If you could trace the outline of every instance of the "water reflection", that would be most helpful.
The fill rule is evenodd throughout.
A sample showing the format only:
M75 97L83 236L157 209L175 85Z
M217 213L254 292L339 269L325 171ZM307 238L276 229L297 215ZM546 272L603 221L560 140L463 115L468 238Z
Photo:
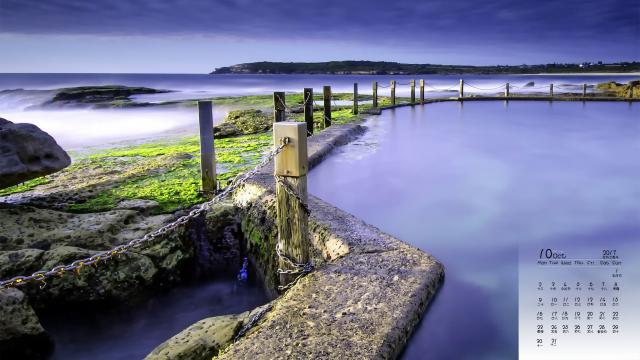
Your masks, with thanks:
M369 131L355 143L345 146L309 174L310 192L399 238L432 253L445 264L447 281L403 353L405 359L517 359L518 319L518 244L549 244L570 246L595 239L611 239L612 246L640 236L640 184L637 180L640 170L636 157L640 150L640 107L616 103L562 102L546 105L542 102L488 101L464 103L438 103L415 108L400 108L385 112L367 123Z

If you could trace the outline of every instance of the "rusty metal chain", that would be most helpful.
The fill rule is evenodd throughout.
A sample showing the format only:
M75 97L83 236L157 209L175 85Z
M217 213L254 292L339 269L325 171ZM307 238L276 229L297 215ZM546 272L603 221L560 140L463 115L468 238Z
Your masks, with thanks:
M276 252L277 256L294 269L286 270L279 268L277 269L277 273L280 274L299 275L287 284L278 286L278 290L283 291L288 289L295 285L299 280L307 274L314 270L314 266L311 262L305 263L298 263L294 261L289 257L287 255L283 254L280 248L280 236L278 233L278 242L276 245Z
M64 273L74 271L79 274L83 266L98 265L101 261L105 262L115 256L118 256L132 249L149 243L153 240L185 224L190 220L206 212L212 206L225 198L258 172L262 168L268 164L273 158L281 152L289 142L287 137L280 140L280 145L270 151L258 165L250 171L236 176L227 187L218 194L211 200L199 205L187 214L164 226L140 238L132 240L125 244L119 245L109 250L100 252L87 258L77 260L68 265L62 265L56 266L47 271L39 271L27 276L17 276L7 280L0 281L0 289L21 286L27 283L33 282L37 282L41 284L41 289L46 286L46 279L55 276L62 276Z
M289 184L285 182L282 176L276 175L275 174L275 179L277 183L281 185L282 187L288 194L296 199L307 215L311 213L310 212L308 206L304 200L299 196Z
M242 327L234 338L234 343L236 342L253 327L256 323L260 321L264 315L272 309L273 305L271 302L262 309L253 315Z

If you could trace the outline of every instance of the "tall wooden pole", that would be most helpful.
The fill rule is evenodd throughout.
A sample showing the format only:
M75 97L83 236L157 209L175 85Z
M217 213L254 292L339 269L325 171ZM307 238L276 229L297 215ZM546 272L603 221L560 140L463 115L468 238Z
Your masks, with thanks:
M415 102L415 80L410 80L410 99L411 104L414 104Z
M425 96L425 83L424 79L421 79L419 85L420 83L420 104L424 104Z
M587 84L583 84L583 86L582 97L586 97L587 88Z
M373 97L372 101L374 102L372 104L373 108L377 108L378 106L378 94L377 96L378 89L378 85L377 81L374 81L372 85L372 89L373 93L372 92Z
M358 113L358 84L356 83L354 83L353 88L353 107L352 111L354 115L357 115Z
M307 180L308 164L307 147L306 124L298 122L281 122L274 123L273 130L274 142L275 146L279 146L283 138L287 138L289 142L281 153L275 157L274 174L276 178L276 207L278 238L278 246L282 254L294 262L301 264L309 263L310 257L310 240L308 236L308 207ZM281 285L289 284L298 275L282 273L279 280ZM278 268L285 270L295 270L284 258L278 258Z
M464 83L463 79L460 79L459 94L459 98L463 98L464 96Z
M280 122L285 121L285 93L283 92L274 92L273 94L274 112L274 122Z
M212 101L198 101L199 119L200 140L201 158L201 172L202 190L206 193L212 193L216 191L216 178L215 157L213 124L212 107Z
M324 117L323 122L324 128L331 126L331 99L332 101L331 87L329 86L324 86L323 88L324 112Z
M505 97L509 97L510 95L510 87L509 83L506 83L505 87L505 91L504 95Z
M314 129L313 106L313 88L304 88L303 92L304 110L304 115L305 121L307 128L307 135L309 136L313 135Z
M554 87L553 83L551 83L549 89L550 97L553 97L554 95Z
M391 80L390 85L390 89L391 105L395 105L395 98L396 82L395 80Z

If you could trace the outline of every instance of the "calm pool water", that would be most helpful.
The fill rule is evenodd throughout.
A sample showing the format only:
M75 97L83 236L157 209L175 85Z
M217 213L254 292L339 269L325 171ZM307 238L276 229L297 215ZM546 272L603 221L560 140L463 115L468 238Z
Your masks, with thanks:
M99 311L92 309L84 311L72 311L66 310L40 317L44 327L53 336L55 343L55 351L50 360L81 360L85 359L102 360L120 360L141 359L163 342L192 324L207 317L239 313L253 309L268 302L268 298L258 281L254 279L247 284L239 283L233 276L186 285L175 288L166 293L156 296L137 306Z
M578 244L594 233L614 248L621 232L628 238L640 239L640 161L640 104L560 102L492 102L443 103L389 110L367 122L369 131L359 140L340 149L309 174L309 188L311 193L353 214L391 234L436 256L446 266L446 280L409 343L403 357L409 359L516 359L518 354L518 248L525 244Z

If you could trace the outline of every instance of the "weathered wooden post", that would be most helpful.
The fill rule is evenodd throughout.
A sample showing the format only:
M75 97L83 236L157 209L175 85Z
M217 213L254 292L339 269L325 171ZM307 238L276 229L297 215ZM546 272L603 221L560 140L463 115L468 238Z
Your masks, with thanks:
M201 158L201 169L202 191L210 194L216 191L216 175L215 159L214 138L213 121L212 110L212 101L198 101L200 138Z
M372 87L372 92L373 100L372 98L373 103L372 104L373 108L377 108L378 106L378 98L377 94L378 90L378 85L377 81L374 81Z
M396 82L395 80L391 80L390 83L390 89L391 105L395 105L395 98Z
M421 79L420 82L420 104L424 104L424 102L425 96L424 98L425 92L425 83L424 79Z
M313 88L304 88L303 93L303 97L304 105L303 103L304 111L304 117L307 128L307 135L309 136L313 135L314 129L313 106Z
M583 84L582 95L583 98L586 97L587 88L587 84Z
M358 84L356 83L354 83L353 88L353 107L352 111L354 115L357 115L358 113Z
M276 205L278 240L278 247L281 253L293 262L300 264L308 264L309 260L310 241L308 237L308 210L307 177L308 165L306 127L305 123L295 122L280 122L273 125L274 146L279 146L285 137L289 141L282 152L275 157L274 172L276 179ZM281 287L293 281L297 274L280 273ZM278 268L285 270L296 270L283 257L278 258Z
M274 92L273 94L274 110L274 122L280 122L285 121L285 93L283 92Z
M414 104L415 102L415 80L410 80L410 87L411 93L410 91L411 104Z
M553 83L551 83L549 89L550 97L553 97L554 95L554 87Z
M459 96L459 98L463 98L464 96L464 83L463 79L460 79Z
M504 95L505 97L509 97L510 95L510 84L507 82L505 86L505 91Z
M323 89L324 110L324 115L323 124L324 128L331 126L331 99L332 101L331 87L329 86L324 86Z

